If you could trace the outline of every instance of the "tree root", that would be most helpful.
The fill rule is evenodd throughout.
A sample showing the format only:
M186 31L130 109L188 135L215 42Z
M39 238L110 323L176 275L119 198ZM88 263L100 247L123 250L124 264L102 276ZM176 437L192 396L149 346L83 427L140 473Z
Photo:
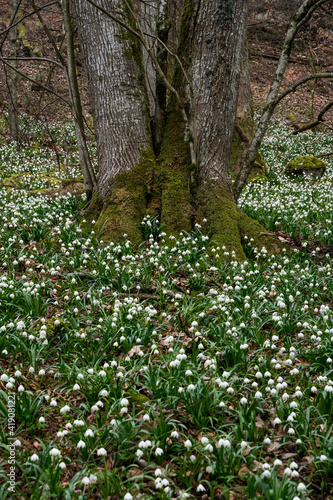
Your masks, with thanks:
M85 214L88 225L95 219L97 231L104 241L130 240L135 244L142 242L141 220L148 213L161 217L163 229L169 235L178 236L182 230L191 231L193 220L201 221L203 217L207 218L213 242L220 247L219 255L223 258L235 258L241 260L246 259L246 254L244 250L249 242L260 250L265 247L269 254L280 251L283 246L281 241L257 222L249 217L237 207L230 192L216 181L208 181L202 184L196 196L197 207L195 208L188 186L188 169L181 168L181 162L175 166L165 165L160 166L146 158L144 162L131 171L117 176L108 197L104 200L95 192Z
M245 244L251 241L252 246L262 249L264 246L269 254L278 252L282 249L283 245L274 234L268 234L264 227L258 222L250 218L236 206L232 199L232 195L223 188L209 180L201 189L200 196L200 201L203 207L205 216L207 217L213 241L221 248L220 255L226 257L234 257L240 260L246 259L244 248Z

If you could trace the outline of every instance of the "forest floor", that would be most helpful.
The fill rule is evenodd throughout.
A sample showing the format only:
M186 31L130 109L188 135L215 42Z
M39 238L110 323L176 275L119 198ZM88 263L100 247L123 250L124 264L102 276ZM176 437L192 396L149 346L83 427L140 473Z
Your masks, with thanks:
M72 124L58 125L68 113L51 97L47 98L29 82L20 82L23 142L20 148L3 142L0 147L0 458L0 499L162 499L185 498L217 499L260 498L270 500L333 499L333 264L333 136L333 108L326 116L326 123L314 132L292 136L294 129L312 120L332 96L332 84L325 80L310 82L282 102L260 152L270 167L267 182L249 183L240 200L241 208L271 231L276 231L286 250L272 257L245 240L247 262L224 261L224 250L215 245L205 224L167 244L158 221L147 218L141 223L145 243L138 247L125 239L118 244L103 245L103 235L85 226L82 210L85 204ZM286 2L252 1L249 19L249 45L254 109L260 111L272 79L290 12ZM283 84L284 88L311 71L332 71L332 30L330 18L317 13L309 29L299 36ZM283 170L290 159L307 154L323 157L328 167L322 180L286 177ZM47 43L35 47L43 32L36 21L28 21L19 54L53 56ZM64 77L55 68L50 86L66 98ZM39 109L43 97L46 101L44 122L30 120L26 114ZM82 65L78 66L87 121L89 107ZM43 68L22 62L29 76L42 78ZM0 15L3 29L9 2L0 0ZM61 21L50 16L61 41ZM6 105L5 88L0 87L0 105ZM36 39L30 49L25 42Z
M135 246L125 236L121 243L103 244L103 235L84 224L83 209L85 202L79 175L73 125L52 127L59 149L58 158L42 144L42 128L26 119L25 125L36 141L18 150L15 144L1 146L0 249L0 410L1 428L0 497L18 499L165 499L180 498L223 499L252 498L296 500L333 498L333 369L333 279L332 256L333 186L332 135L312 132L294 137L287 126L274 121L261 152L270 167L267 182L250 182L239 201L244 211L278 234L286 249L280 254L268 256L264 248L253 248L250 241L244 241L248 261L224 260L224 250L214 245L205 223L190 234L181 234L167 245L157 219L145 218L142 222L143 245ZM287 162L299 154L326 155L327 171L320 181L304 178L290 179L283 174ZM12 471L13 489L8 481Z

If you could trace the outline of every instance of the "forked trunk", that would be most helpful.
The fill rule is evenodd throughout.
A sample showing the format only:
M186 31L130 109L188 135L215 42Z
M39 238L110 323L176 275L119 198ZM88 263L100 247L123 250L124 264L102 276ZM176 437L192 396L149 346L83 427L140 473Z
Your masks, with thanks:
M132 239L140 239L140 218L148 207L160 212L162 224L169 233L178 233L182 230L191 231L194 222L206 216L214 239L237 257L243 258L242 237L246 234L260 244L262 227L247 217L235 205L229 168L239 91L239 85L242 63L248 0L184 0L179 40L179 46L172 85L164 81L170 92L165 129L158 158L152 154L148 111L145 105L148 95L144 88L145 80L142 65L142 53L137 41L114 20L91 4L95 0L75 0L79 32L88 79L90 97L97 139L99 162L98 190L105 201L98 219L99 228L105 223L109 236L115 240L124 233ZM112 0L104 0L100 5L136 30L133 13L127 1L118 3ZM101 209L96 195L90 209ZM263 239L266 245L272 243L267 237ZM159 4L167 5L160 0Z

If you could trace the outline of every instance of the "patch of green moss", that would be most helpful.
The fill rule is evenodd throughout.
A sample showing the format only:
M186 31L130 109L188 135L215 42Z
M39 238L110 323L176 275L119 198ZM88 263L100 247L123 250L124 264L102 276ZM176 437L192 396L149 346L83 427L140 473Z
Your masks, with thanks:
M76 177L72 178L62 179L61 182L62 186L65 187L70 186L76 183L84 183L82 175L81 177Z
M207 223L211 231L212 240L220 246L220 253L223 257L223 252L222 247L224 246L231 256L231 252L234 251L237 259L245 260L245 256L241 242L238 225L240 211L236 206L232 199L231 195L224 189L219 186L217 182L213 181L207 181L201 186L199 194L200 202L203 207L204 213L208 221Z
M113 181L112 188L110 194L106 200L102 201L98 194L94 193L88 212L89 215L100 209L96 225L99 231L102 231L102 236L104 241L112 240L115 241L122 239L124 234L127 234L126 238L135 243L142 241L141 222L144 216L154 200L153 179L155 175L156 167L155 157L152 149L148 148L142 155L138 165L131 170L117 175Z
M44 188L40 189L32 190L29 192L34 195L38 195L38 194L42 195L46 195L50 194L51 190L53 192L55 192L55 190L48 188Z
M284 246L278 238L272 233L270 236L270 232L257 221L248 217L243 211L239 211L238 225L240 237L243 244L247 244L252 238L253 240L251 243L253 247L257 247L260 251L264 247L265 247L269 255L277 253L281 251ZM245 235L247 238L245 241Z
M31 186L31 182L36 178L31 172L25 172L23 173L14 175L4 179L3 182L3 187L9 188L30 190ZM49 173L37 173L37 178L44 181L48 187L54 187L55 185L59 185L59 179L55 178Z
M224 251L229 252L229 258L232 258L232 252L234 252L237 259L242 260L246 259L243 246L243 242L253 239L253 245L261 249L264 245L268 253L274 253L280 250L283 246L279 240L273 235L269 235L267 230L256 221L250 218L236 206L230 193L213 181L207 181L200 189L199 193L201 206L208 221L214 246L217 244L220 248L220 255L224 258ZM248 240L243 239L246 235Z
M193 216L192 199L189 182L192 165L191 164L189 145L184 142L184 128L182 119L175 103L174 108L170 115L166 125L164 137L161 148L160 157L162 162L159 169L158 183L161 187L161 201L162 205L161 220L163 226L169 234L178 234L182 230L190 231L192 227L191 220Z
M126 398L127 396L131 403L132 402L141 406L142 406L147 402L151 400L146 396L132 389L126 389L125 394Z
M244 120L237 122L237 127L235 126L233 137L232 147L229 165L229 173L232 179L235 179L238 173L241 160L248 146L248 140L245 140L245 137L251 140L253 132L253 119L244 119ZM244 132L241 136L239 128Z
M61 333L67 330L69 325L68 321L65 320L61 318L56 317L52 317L52 318L47 319L45 323L46 329L46 336L48 341L50 342L59 340L61 336ZM36 326L32 331L31 333L40 331L40 326ZM55 324L55 320L56 321L60 324Z
M247 182L267 182L268 180L268 173L269 171L267 163L263 160L259 152L258 152L257 156L252 168L248 177Z
M63 329L67 328L69 324L69 323L64 320L64 319L56 317L52 317L45 322L47 337L51 338L61 331ZM55 325L55 321L59 321L59 324Z
M19 189L26 182L23 182L23 174L19 174L21 175L14 175L3 179L2 184L4 186L2 187Z
M102 198L98 192L97 189L93 194L90 202L84 214L84 218L86 219L87 223L89 223L93 220L97 220L103 208L103 202Z
M326 170L326 165L324 161L320 159L310 155L304 156L299 156L295 159L289 162L284 172L288 175L299 175L308 174L312 175L317 178L322 177Z

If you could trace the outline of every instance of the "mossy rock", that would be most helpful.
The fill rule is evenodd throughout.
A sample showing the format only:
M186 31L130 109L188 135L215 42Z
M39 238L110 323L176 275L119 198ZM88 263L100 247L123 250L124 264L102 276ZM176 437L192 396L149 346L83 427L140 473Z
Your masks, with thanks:
M3 182L3 187L11 189L23 189L30 190L30 183L35 179L35 175L30 172L26 172L14 175L4 179ZM37 173L37 178L45 181L47 187L54 187L59 185L60 181L49 173Z
M324 174L326 170L326 165L324 161L311 155L305 156L299 156L295 159L289 162L285 170L285 174L291 176L306 175L310 176L314 179L320 179Z

